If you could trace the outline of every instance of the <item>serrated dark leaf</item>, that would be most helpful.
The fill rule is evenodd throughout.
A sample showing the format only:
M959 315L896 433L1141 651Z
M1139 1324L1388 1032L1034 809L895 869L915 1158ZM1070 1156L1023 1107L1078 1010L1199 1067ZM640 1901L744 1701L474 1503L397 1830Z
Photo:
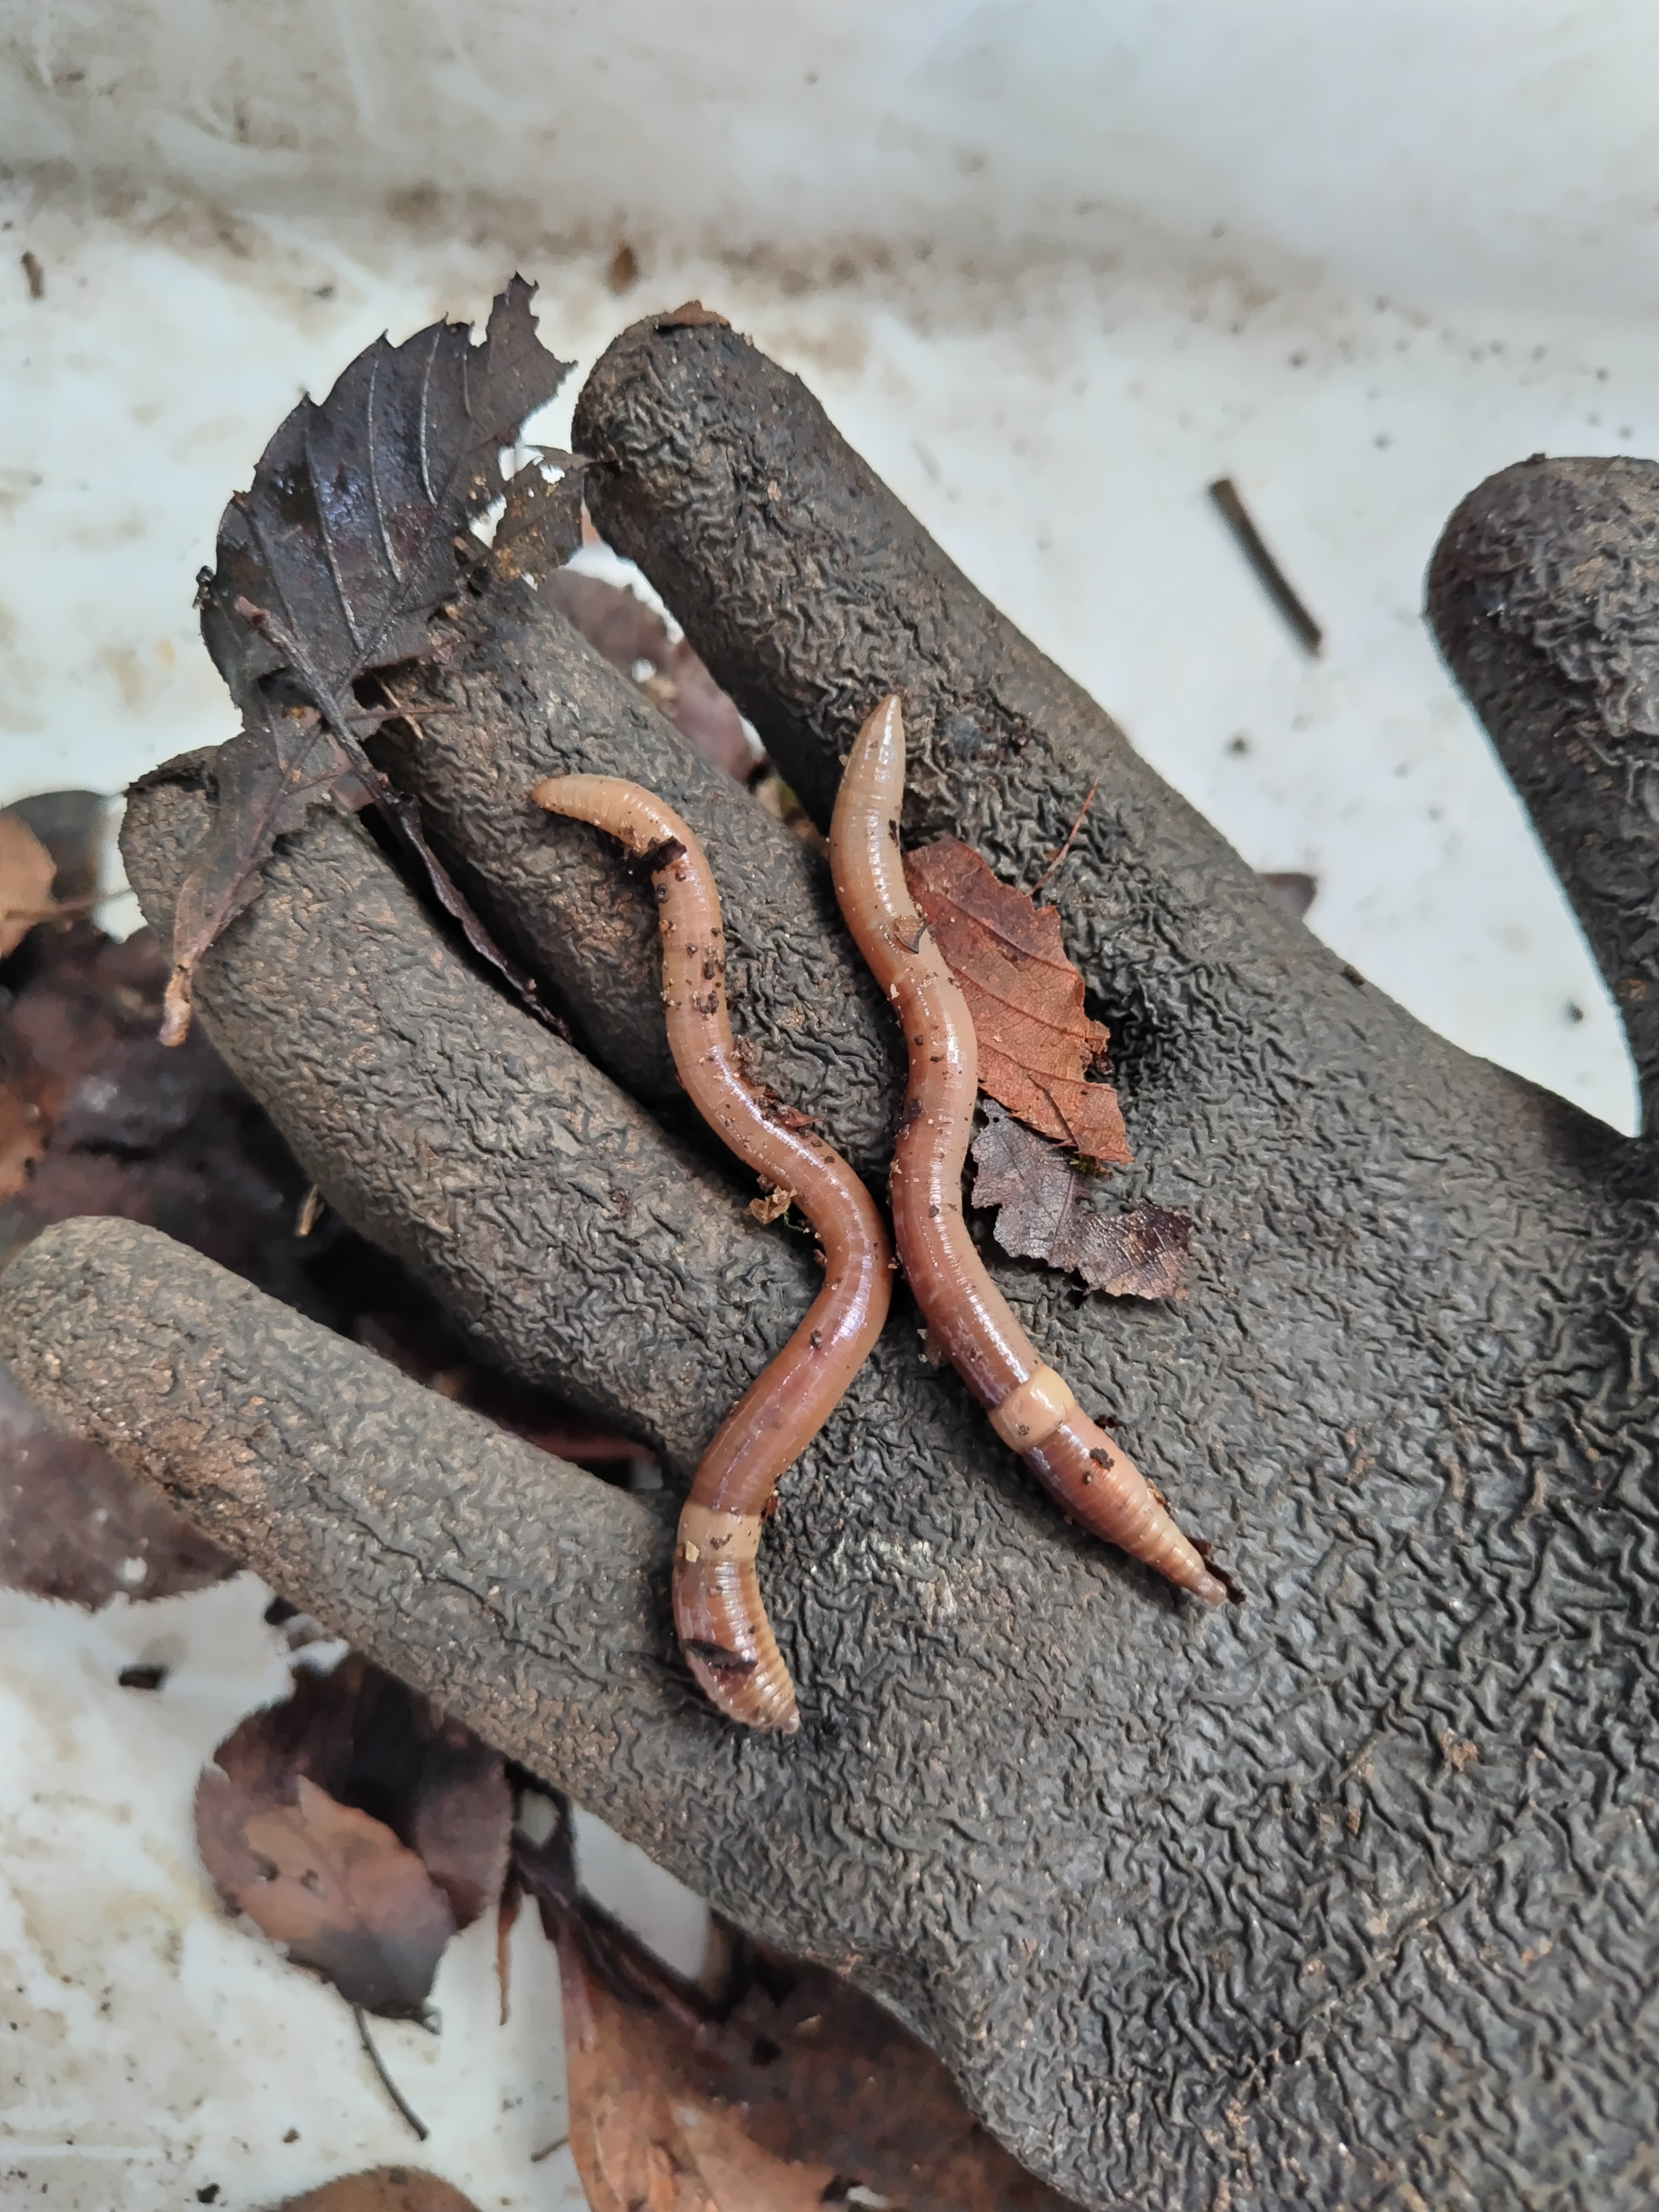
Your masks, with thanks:
M499 455L526 416L554 396L569 368L541 347L530 310L532 288L517 276L494 304L484 343L475 349L468 326L441 322L394 348L382 337L350 363L321 405L306 398L284 422L262 456L251 489L233 498L220 525L217 567L202 592L203 635L234 696L245 705L250 687L284 667L342 735L351 713L350 686L362 673L413 657L425 648L427 620L455 586L455 534L503 492Z
M216 568L200 579L198 599L204 640L244 717L222 780L221 803L179 896L165 1036L176 1042L186 1033L193 969L218 933L255 898L273 843L332 792L349 808L373 797L431 876L431 854L392 807L359 740L353 686L362 677L422 653L430 617L454 592L465 526L502 492L500 456L526 416L555 394L568 369L539 344L530 306L533 289L517 276L494 304L484 343L474 348L467 326L441 322L395 348L383 337L351 363L320 405L307 397L283 422L260 459L251 489L233 498L221 522ZM475 945L518 988L522 983L447 879L439 893ZM295 705L313 709L319 724L301 758Z
M993 1234L1009 1256L1035 1258L1060 1271L1077 1273L1091 1288L1112 1295L1157 1298L1182 1295L1191 1225L1188 1216L1147 1202L1116 1217L1099 1214L1086 1204L1088 1184L1070 1164L1064 1149L1032 1133L994 1103L985 1103L986 1124L971 1148L976 1170L972 1203L1000 1209Z

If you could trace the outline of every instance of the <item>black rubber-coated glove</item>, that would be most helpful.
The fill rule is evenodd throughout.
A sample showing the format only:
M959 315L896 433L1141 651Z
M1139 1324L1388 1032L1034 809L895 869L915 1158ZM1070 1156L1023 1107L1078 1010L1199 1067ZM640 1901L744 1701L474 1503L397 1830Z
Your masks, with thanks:
M1195 1221L1190 1295L1152 1308L1089 1297L1052 1272L992 1261L1034 1340L1243 1583L1248 1601L1211 1614L1064 1523L921 1344L907 1300L835 1419L786 1481L761 1573L804 1716L793 1741L743 1734L703 1707L677 1660L666 1605L672 1513L562 1468L143 1230L82 1221L43 1236L6 1279L0 1352L53 1416L104 1442L283 1590L617 1826L748 1928L850 1972L939 2051L989 2124L1032 2168L1098 2208L1633 2206L1652 2202L1656 2132L1656 1309L1651 1152L1437 1039L1317 944L1132 752L1108 718L991 610L834 433L804 389L717 324L628 331L593 372L575 421L602 532L643 565L820 822L857 721L890 688L902 694L915 763L904 837L963 836L1009 882L1029 884L1099 782L1052 897L1114 1048L1137 1164L1107 1194L1184 1207ZM413 1263L491 1358L647 1437L684 1478L725 1410L809 1303L817 1274L805 1242L747 1215L748 1188L677 1101L660 1029L651 900L602 839L526 805L538 777L576 767L631 775L665 793L703 836L726 902L732 1015L763 1077L878 1175L901 1092L897 1039L838 921L820 861L720 777L521 583L496 585L439 625L448 660L398 678L400 699L453 708L381 743L478 905L566 1005L581 1048L538 1029L458 951L357 821L315 813L200 971L201 1018L342 1216ZM1528 465L1476 494L1437 556L1433 609L1443 642L1555 854L1651 1083L1659 1052L1659 471L1595 462ZM125 852L148 915L161 927L214 799L211 756L170 767L133 798Z

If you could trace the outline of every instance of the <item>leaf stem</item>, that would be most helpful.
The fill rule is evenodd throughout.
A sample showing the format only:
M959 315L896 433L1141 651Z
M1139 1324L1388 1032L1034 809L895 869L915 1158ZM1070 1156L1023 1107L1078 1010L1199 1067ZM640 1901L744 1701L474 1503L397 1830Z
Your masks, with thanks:
M1099 780L1097 776L1091 785L1065 839L1051 855L1028 896L1033 900L1064 860L1079 832L1097 789Z

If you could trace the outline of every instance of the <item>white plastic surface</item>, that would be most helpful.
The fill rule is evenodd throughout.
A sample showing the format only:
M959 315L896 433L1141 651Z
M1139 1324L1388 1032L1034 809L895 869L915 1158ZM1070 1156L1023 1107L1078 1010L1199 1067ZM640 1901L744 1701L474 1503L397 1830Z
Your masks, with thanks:
M1608 1003L1516 804L1439 666L1419 617L1422 569L1449 507L1486 472L1529 452L1659 451L1652 259L1659 16L1635 6L1059 5L447 6L440 0L280 0L259 8L0 4L0 143L10 160L58 164L15 180L0 210L0 799L76 782L112 790L152 761L232 728L189 605L221 508L286 408L384 327L400 336L441 311L476 316L514 264L543 281L544 335L580 367L634 314L700 294L806 377L845 430L980 584L1122 720L1139 749L1260 866L1318 876L1311 927L1431 1024L1630 1127L1630 1074ZM363 2162L419 2158L493 2208L576 2202L562 2129L556 1978L527 1916L514 1939L514 2018L495 2027L489 1938L475 1930L442 1970L443 2035L380 2028L385 2057L434 2133L416 2147L367 2069L339 2002L218 1914L190 1849L189 1801L199 1761L243 1710L280 1690L281 1661L246 1581L198 1598L100 1616L0 1596L0 1971L18 2008L0 2080L0 2203L161 2212L211 2185L239 2212ZM1244 567L1203 492L1229 473L1328 634L1325 656L1307 659ZM696 1906L583 1829L584 1863L688 1966L702 1942ZM116 1673L163 1644L177 1671L155 1696L119 1690ZM626 238L641 275L618 299L604 274ZM27 247L44 270L45 299L31 299L17 260ZM386 184L406 191L395 215L368 204Z

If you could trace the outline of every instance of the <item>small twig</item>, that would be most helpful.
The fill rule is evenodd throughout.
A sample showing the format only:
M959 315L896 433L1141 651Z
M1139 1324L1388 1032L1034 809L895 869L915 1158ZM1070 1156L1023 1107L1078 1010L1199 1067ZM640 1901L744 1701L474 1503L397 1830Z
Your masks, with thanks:
M324 1209L325 1202L319 1188L313 1184L307 1187L301 1201L295 1224L295 1235L299 1238L307 1238L311 1235Z
M22 921L32 927L44 921L65 921L89 913L99 903L99 894L90 894L67 900L53 901L44 907L8 908L0 913L0 925Z
M369 2035L363 2008L355 2004L352 2008L362 2045L388 2097L418 2140L424 2142L428 2137L429 2130L406 2100L392 2078Z
M374 735L389 721L404 720L419 739L425 736L416 713L422 719L457 716L467 711L458 704L439 702L428 702L414 710L402 703L387 683L381 679L380 687L389 703L382 708L368 708L344 718L354 735Z
M539 2163L568 2143L569 2136L567 2132L530 2155L529 2163Z
M20 258L31 299L36 301L43 300L46 291L45 273L41 263L32 250L24 250Z
M1248 562L1297 638L1310 655L1319 655L1322 644L1322 630L1297 592L1263 540L1231 478L1221 478L1208 485L1209 495L1229 526Z
M1034 900L1039 891L1064 860L1078 834L1097 789L1099 780L1098 776L1091 785L1065 839L1051 855L1029 895Z

